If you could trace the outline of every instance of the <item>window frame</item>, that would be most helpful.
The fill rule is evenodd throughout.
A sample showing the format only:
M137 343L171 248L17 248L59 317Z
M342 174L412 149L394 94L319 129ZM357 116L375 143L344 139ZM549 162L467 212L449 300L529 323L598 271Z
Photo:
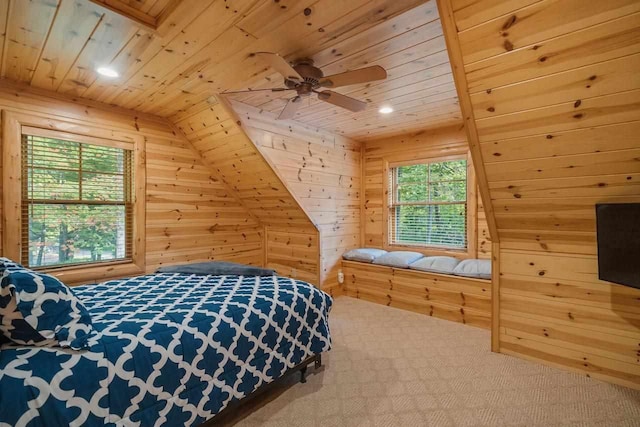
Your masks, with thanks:
M475 258L477 249L477 200L475 175L470 152L464 153L407 160L399 159L384 159L383 182L384 193L383 202L383 245L385 250L404 250L420 252L426 255L445 255L466 258ZM392 169L403 166L443 162L454 160L466 160L467 166L466 193L466 248L450 248L432 245L399 244L390 242L392 221L390 209L392 208L391 199L393 195L388 192L392 191L390 183Z
M23 238L22 231L22 136L36 131L41 136L82 143L128 149L132 151L133 161L132 203L133 207L132 224L131 259L107 261L96 263L63 266L43 267L37 269L53 275L68 283L76 284L92 282L113 277L140 274L145 272L145 206L146 172L144 152L145 148L145 138L133 133L111 130L88 124L68 121L15 112L3 111L2 122L3 128L2 132L3 142L2 147L3 209L3 250L8 257L21 263Z

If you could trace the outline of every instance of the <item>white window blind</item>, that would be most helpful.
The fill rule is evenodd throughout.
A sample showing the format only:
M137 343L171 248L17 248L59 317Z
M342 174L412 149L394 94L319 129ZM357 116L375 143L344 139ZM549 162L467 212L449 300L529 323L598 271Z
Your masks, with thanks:
M467 163L464 159L394 167L390 169L389 186L389 244L394 245L437 247L451 249L467 249Z
M121 260L130 260L132 256L133 207L132 198L132 151L122 148L76 142L34 135L22 135L22 263L34 268L43 267L56 267Z

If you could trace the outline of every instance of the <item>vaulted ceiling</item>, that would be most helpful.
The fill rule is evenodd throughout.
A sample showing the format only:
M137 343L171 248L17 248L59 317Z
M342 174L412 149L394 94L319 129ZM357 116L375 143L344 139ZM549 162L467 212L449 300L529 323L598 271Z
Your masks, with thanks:
M371 65L381 65L389 71L387 80L335 89L340 92L369 102L369 109L360 113L353 113L312 99L297 112L296 120L358 139L368 139L459 122L460 113L435 1L418 0L38 0L0 0L1 72L2 77L53 91L94 100L178 120L202 110L212 95L231 90L280 86L282 78L251 53L261 51L276 52L290 61L310 56L326 75ZM281 93L262 92L233 96L236 100L271 111L280 110L286 102ZM120 77L110 80L94 72L99 66L108 66L120 72ZM376 111L382 104L394 106L394 114L382 116Z

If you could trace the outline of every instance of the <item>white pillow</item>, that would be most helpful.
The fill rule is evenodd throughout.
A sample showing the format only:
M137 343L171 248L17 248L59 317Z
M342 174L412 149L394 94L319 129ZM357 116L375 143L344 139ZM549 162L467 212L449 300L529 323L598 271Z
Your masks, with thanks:
M377 258L373 262L373 264L383 265L400 268L408 268L410 264L425 256L421 253L409 251L393 251L385 254Z
M388 252L380 249L370 248L356 248L358 249L353 249L343 254L343 259L353 261L357 261L370 263L380 256L385 254Z
M455 268L461 261L453 257L445 256L432 256L420 259L409 265L409 268L416 270L430 272L445 274L452 274Z
M459 263L453 271L453 274L456 275L466 277L486 279L491 279L491 260L471 259L467 259Z

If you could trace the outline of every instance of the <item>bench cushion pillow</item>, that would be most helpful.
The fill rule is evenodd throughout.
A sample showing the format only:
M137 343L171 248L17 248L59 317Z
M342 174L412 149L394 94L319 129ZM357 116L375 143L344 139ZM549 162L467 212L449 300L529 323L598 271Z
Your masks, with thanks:
M486 279L491 279L491 260L471 259L461 261L453 270L453 274L459 276L475 278Z
M387 251L381 249L369 248L359 248L350 250L343 255L343 259L353 261L366 262L370 263L374 261L378 257L387 253Z
M413 263L419 259L425 257L421 253L409 251L392 251L380 256L373 261L373 264L384 265L399 268L407 268Z
M453 257L445 256L431 256L420 259L409 265L409 268L412 269L421 271L445 274L452 274L454 269L461 261Z

